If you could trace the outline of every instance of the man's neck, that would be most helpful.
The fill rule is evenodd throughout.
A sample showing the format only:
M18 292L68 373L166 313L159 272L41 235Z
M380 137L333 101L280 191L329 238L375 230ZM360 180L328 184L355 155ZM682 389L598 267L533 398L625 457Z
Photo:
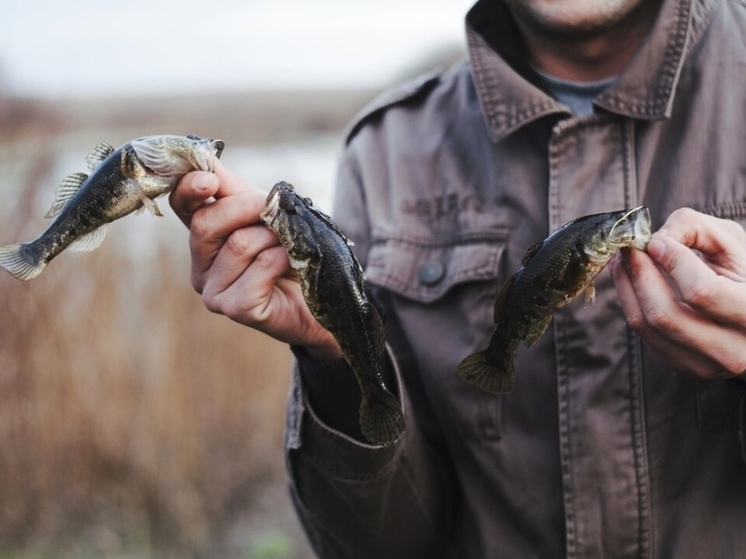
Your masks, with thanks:
M594 82L607 79L622 73L646 39L654 23L660 7L660 1L647 1L626 20L615 27L593 35L580 35L576 37L552 35L545 33L516 17L516 22L523 36L533 65L545 73L562 79L578 82Z

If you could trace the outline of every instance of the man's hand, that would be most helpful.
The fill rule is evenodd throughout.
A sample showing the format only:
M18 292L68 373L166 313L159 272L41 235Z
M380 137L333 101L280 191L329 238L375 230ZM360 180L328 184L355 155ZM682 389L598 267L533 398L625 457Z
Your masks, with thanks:
M228 171L218 162L214 173L194 172L187 174L170 195L170 203L175 212L190 230L191 279L194 289L201 294L205 305L211 311L225 315L233 320L261 331L283 342L305 347L311 356L321 360L341 357L336 341L310 314L286 251L273 232L260 223L260 216L267 193L248 184Z
M746 231L735 222L706 215L685 208L673 212L661 229L652 236L647 253L637 250L627 250L612 263L611 271L624 312L630 325L669 368L707 379L726 378L746 375Z

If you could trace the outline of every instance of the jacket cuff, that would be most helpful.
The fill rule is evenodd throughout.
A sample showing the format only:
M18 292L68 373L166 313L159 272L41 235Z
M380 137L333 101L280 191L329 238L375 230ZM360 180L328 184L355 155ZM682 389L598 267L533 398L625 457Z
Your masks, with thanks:
M408 425L402 438L394 444L387 446L372 445L361 441L340 430L325 423L311 406L308 387L304 381L306 373L313 373L317 375L338 374L343 373L354 379L352 372L346 364L332 363L322 364L296 360L288 403L286 433L286 451L300 451L305 459L311 460L336 477L349 480L371 480L387 474L389 470L395 463L397 457L413 429ZM399 373L388 346L386 355L394 386L389 387L392 392L398 395L406 419L409 425L407 398ZM354 404L356 422L360 398L359 389ZM301 367L313 367L313 370L301 372ZM341 405L350 405L344 401Z

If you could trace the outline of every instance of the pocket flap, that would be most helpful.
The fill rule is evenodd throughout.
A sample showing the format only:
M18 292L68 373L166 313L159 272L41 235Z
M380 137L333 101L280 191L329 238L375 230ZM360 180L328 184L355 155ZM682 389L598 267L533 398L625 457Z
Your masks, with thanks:
M402 235L386 237L375 237L368 256L366 275L368 281L397 293L407 298L424 303L435 301L456 285L464 282L489 280L497 277L499 264L507 239L507 231L499 230L485 233L461 233L444 237L425 238Z

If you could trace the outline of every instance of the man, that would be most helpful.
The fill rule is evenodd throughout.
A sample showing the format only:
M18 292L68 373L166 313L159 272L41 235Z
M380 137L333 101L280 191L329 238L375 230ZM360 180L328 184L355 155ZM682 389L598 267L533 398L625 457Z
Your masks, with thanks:
M381 97L350 126L340 167L334 218L350 238L386 313L389 385L397 393L408 423L404 437L391 447L365 445L355 424L360 393L333 340L308 314L282 246L258 221L265 194L219 167L216 174L188 174L173 194L172 206L191 229L192 281L208 308L293 345L299 363L288 408L287 459L294 501L312 542L321 557L693 558L746 556L746 452L746 384L740 378L746 368L746 75L746 6L742 1L672 0L479 0L467 17L469 62ZM596 305L574 304L556 314L552 328L532 347L517 351L515 389L501 398L484 393L459 379L454 371L462 358L485 345L493 331L492 309L499 286L516 270L527 247L577 216L643 205L649 206L656 231L646 252L629 250L598 279Z

